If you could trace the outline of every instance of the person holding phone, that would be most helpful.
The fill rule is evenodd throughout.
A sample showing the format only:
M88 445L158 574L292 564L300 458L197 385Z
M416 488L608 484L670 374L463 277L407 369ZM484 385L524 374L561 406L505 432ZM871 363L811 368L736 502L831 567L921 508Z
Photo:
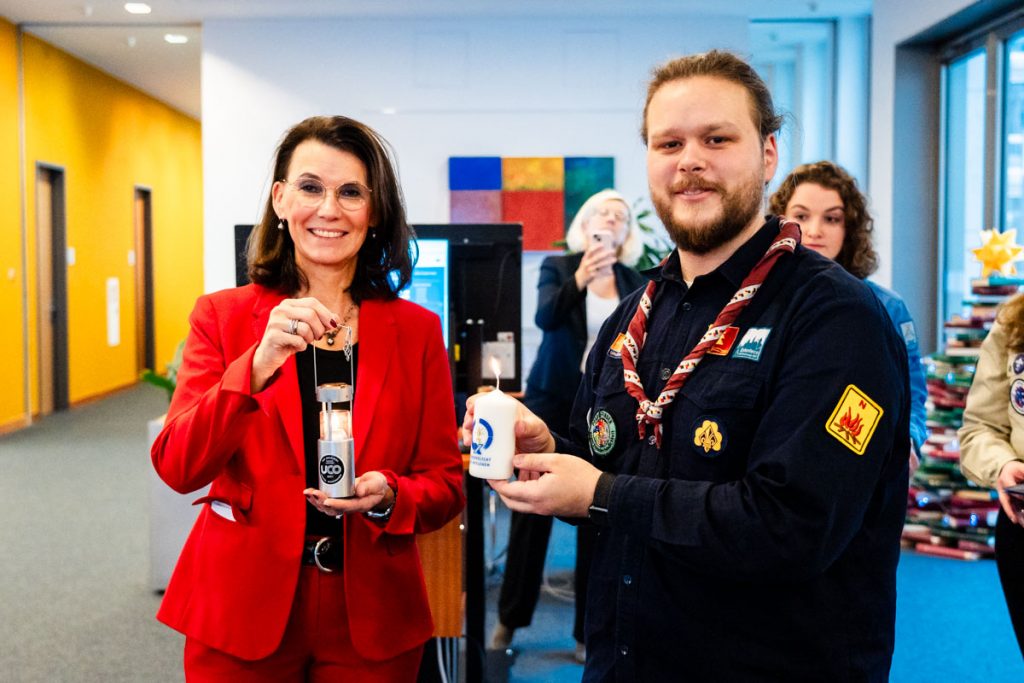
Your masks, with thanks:
M528 377L524 402L554 429L566 431L584 360L605 319L618 305L620 298L644 285L647 279L631 268L642 255L643 243L627 200L617 192L608 188L589 197L577 212L566 234L568 254L548 257L542 262L538 284L538 303L535 322L544 333L537 357ZM491 649L508 648L515 630L529 625L538 599L553 518L512 512L505 573L499 599L499 621L491 637ZM575 582L576 601L574 632L577 660L583 662L583 618L593 530L578 528Z
M997 489L1001 508L996 527L996 561L1004 594L1019 647L1024 655L1024 519L1024 498L1007 490L1024 482L1024 294L1018 294L1003 305L989 334L983 342L972 385L968 395L959 436L961 453L961 469L968 478L981 486Z

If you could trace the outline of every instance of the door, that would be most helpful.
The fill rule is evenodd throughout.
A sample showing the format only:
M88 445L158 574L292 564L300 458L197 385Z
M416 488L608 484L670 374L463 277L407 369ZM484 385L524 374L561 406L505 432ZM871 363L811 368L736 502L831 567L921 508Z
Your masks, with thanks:
M153 296L152 241L151 208L151 191L144 188L136 187L134 199L134 243L135 265L135 316L137 372L141 373L145 369L155 369L155 330Z
M63 170L38 165L36 178L38 303L38 350L40 415L68 409L69 404L67 299L67 276L68 258L66 238Z

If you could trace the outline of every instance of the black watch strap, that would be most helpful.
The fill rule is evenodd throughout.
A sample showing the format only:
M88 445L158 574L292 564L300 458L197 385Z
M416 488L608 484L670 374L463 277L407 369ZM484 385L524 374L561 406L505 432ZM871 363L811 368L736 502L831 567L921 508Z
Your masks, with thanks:
M607 472L603 472L598 479L595 489L593 499L588 511L588 518L595 524L601 526L608 526L608 511L613 483L616 476Z

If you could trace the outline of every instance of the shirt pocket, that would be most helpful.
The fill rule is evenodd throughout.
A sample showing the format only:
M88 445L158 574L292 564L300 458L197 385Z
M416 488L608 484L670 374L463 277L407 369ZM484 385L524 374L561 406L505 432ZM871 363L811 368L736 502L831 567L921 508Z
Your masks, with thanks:
M617 363L605 362L593 386L593 401L587 417L588 421L587 429L588 445L593 462L602 470L615 470L614 463L620 460L628 444L637 439L637 429L635 417L638 403L626 390L621 362Z
M760 376L714 368L699 369L677 398L677 404L671 421L674 447L670 467L671 476L704 481L728 481L740 478L744 473L754 435L760 427L765 382Z

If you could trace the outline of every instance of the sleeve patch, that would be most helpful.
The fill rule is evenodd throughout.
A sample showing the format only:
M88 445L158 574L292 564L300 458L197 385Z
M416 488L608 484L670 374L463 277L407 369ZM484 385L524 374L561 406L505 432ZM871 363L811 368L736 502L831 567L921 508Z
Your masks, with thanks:
M863 455L884 412L881 407L853 384L847 386L826 424L826 431L858 455Z
M915 327L913 321L907 321L900 324L900 328L905 344L909 346L913 343L917 341L917 337Z

